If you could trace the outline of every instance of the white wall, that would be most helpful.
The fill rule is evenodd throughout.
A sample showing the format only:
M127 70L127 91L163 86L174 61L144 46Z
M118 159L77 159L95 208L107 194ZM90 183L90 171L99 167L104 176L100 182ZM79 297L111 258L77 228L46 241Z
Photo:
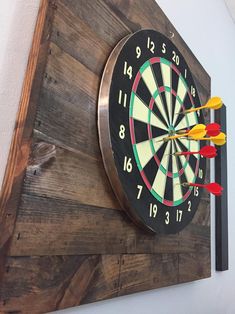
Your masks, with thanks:
M0 188L5 170L11 139L20 97L22 86L24 76L35 23L39 4L39 0L0 0L0 149Z
M229 190L229 232L230 270L226 272L215 272L215 239L214 235L215 221L215 215L212 207L212 277L201 281L145 292L96 303L65 311L60 313L101 314L110 314L134 312L138 314L147 314L151 313L164 314L235 314L235 308L234 286L235 280L235 238L235 192L233 188L232 176L235 172L235 143L231 136L235 133L232 129L235 118L235 103L234 99L235 79L235 27L223 1L219 0L157 0L160 5L194 53L211 76L212 80L212 94L221 96L226 104L228 112L228 168L229 178L228 182ZM0 182L5 169L7 155L19 99L32 36L33 26L35 22L39 0L0 0L0 36L1 40L0 61Z

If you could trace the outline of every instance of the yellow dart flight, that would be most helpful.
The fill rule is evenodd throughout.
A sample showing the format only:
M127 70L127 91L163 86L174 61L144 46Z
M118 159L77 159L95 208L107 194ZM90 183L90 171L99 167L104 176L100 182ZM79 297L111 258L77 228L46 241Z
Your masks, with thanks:
M206 104L200 107L193 108L182 111L182 114L184 114L188 113L193 112L204 109L211 109L215 110L219 109L223 106L223 102L221 98L219 97L214 97L210 98Z
M226 142L226 134L222 132L220 132L220 134L214 137L202 138L197 139L200 140L208 140L212 141L215 145L220 146L224 145Z

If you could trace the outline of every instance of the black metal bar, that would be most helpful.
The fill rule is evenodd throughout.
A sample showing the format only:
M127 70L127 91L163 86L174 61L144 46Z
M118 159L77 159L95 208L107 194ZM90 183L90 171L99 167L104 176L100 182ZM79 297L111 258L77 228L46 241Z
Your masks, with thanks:
M221 184L223 188L223 193L221 197L216 197L215 209L216 211L216 270L221 271L228 270L228 213L227 190L227 149L226 144L218 148L218 154L215 160L215 181ZM226 107L225 105L219 110L215 111L215 122L221 124L222 131L226 133Z

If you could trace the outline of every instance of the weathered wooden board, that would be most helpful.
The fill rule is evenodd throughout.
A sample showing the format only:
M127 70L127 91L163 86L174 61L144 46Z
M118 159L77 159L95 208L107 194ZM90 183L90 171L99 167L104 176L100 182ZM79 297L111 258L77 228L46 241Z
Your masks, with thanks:
M154 0L56 0L42 0L24 84L20 106L0 200L0 313L42 313L136 292L199 279L210 276L210 202L206 192L191 224L178 234L165 236L153 236L137 228L121 209L113 193L105 173L98 144L97 121L97 99L101 75L108 56L118 41L126 35L142 28L153 28L168 36L182 52L191 68L202 102L206 101L210 94L210 78Z

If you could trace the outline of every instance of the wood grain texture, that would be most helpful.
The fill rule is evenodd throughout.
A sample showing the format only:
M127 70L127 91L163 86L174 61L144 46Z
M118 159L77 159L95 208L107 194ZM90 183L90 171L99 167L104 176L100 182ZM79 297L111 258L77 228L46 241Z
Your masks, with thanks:
M4 289L0 291L1 293L0 311L10 312L14 310L25 313L38 313L56 310L127 294L157 287L175 284L178 282L178 254L132 254L130 255L103 255L47 257L34 257L8 258L6 266L7 272L4 278L5 282Z
M2 275L0 290L0 313L42 313L146 290L204 278L210 276L210 205L208 193L204 193L200 205L192 222L180 234L163 236L153 236L137 228L121 209L119 204L115 198L104 170L98 141L97 124L97 100L101 77L107 58L118 41L128 34L143 28L154 28L170 38L183 54L191 70L198 89L201 101L205 102L210 97L210 79L208 75L154 0L60 0L54 1L42 0L24 85L20 107L1 198L0 217L0 263ZM208 170L206 181L210 180Z
M197 222L185 228L179 235L155 236L141 231L127 218L125 214L118 211L100 207L93 207L75 202L28 195L22 195L22 201L19 210L18 218L9 255L15 256L56 255L96 254L125 253L167 253L196 252L199 247L201 251L207 251L209 247L210 234L208 229L208 225L203 225ZM199 208L205 215L205 203L201 203ZM195 219L200 219L199 215Z

